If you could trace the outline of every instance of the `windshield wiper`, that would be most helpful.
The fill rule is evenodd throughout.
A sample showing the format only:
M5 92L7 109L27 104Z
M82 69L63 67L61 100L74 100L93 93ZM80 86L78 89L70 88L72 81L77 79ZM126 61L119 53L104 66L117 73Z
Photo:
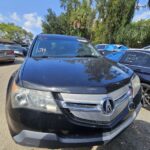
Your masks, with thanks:
M92 55L78 55L75 57L91 57L96 58L100 56Z

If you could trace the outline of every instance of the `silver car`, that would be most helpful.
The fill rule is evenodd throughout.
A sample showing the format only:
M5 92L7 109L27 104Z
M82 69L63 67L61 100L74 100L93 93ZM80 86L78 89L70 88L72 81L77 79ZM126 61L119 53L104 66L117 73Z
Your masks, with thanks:
M150 50L150 45L147 46L142 49Z
M15 56L14 51L10 49L4 44L0 44L0 62L14 62L15 60Z
M14 45L6 45L9 49L13 50L16 57L19 56L24 57L24 54L27 50L20 45L16 45L18 44Z

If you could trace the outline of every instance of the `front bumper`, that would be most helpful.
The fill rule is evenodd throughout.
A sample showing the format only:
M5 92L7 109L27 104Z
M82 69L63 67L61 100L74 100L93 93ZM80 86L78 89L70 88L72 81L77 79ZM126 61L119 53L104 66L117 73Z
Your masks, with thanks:
M19 144L27 146L30 146L46 148L56 148L63 147L86 146L84 145L89 146L100 144L103 144L108 142L118 135L120 133L130 125L135 119L140 110L141 106L141 102L136 108L134 112L130 116L127 120L123 121L122 123L112 130L108 132L104 132L100 134L98 134L94 136L80 136L60 136L55 133L51 133L39 132L27 130L23 130L19 133L13 137L14 141Z

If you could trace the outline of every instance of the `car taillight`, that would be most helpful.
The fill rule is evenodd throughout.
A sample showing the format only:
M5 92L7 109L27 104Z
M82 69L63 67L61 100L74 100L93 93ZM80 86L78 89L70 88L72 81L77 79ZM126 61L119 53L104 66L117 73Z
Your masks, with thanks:
M7 50L7 55L13 55L14 53L14 51L13 50L9 50L8 52Z

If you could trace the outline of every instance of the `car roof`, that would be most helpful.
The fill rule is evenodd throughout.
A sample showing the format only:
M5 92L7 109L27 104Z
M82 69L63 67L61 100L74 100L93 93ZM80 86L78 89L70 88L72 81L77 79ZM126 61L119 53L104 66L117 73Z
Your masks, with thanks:
M39 34L38 37L45 37L54 38L61 39L65 39L68 40L66 39L70 40L68 39L73 40L87 40L85 38L76 36L65 35L57 34Z
M150 49L150 45L149 45L145 47L142 48L145 49Z
M96 44L97 46L100 45L109 45L107 44L103 43L105 44Z
M135 52L142 52L149 53L150 55L150 50L142 49L130 49L127 51L125 52L132 52L130 51Z

